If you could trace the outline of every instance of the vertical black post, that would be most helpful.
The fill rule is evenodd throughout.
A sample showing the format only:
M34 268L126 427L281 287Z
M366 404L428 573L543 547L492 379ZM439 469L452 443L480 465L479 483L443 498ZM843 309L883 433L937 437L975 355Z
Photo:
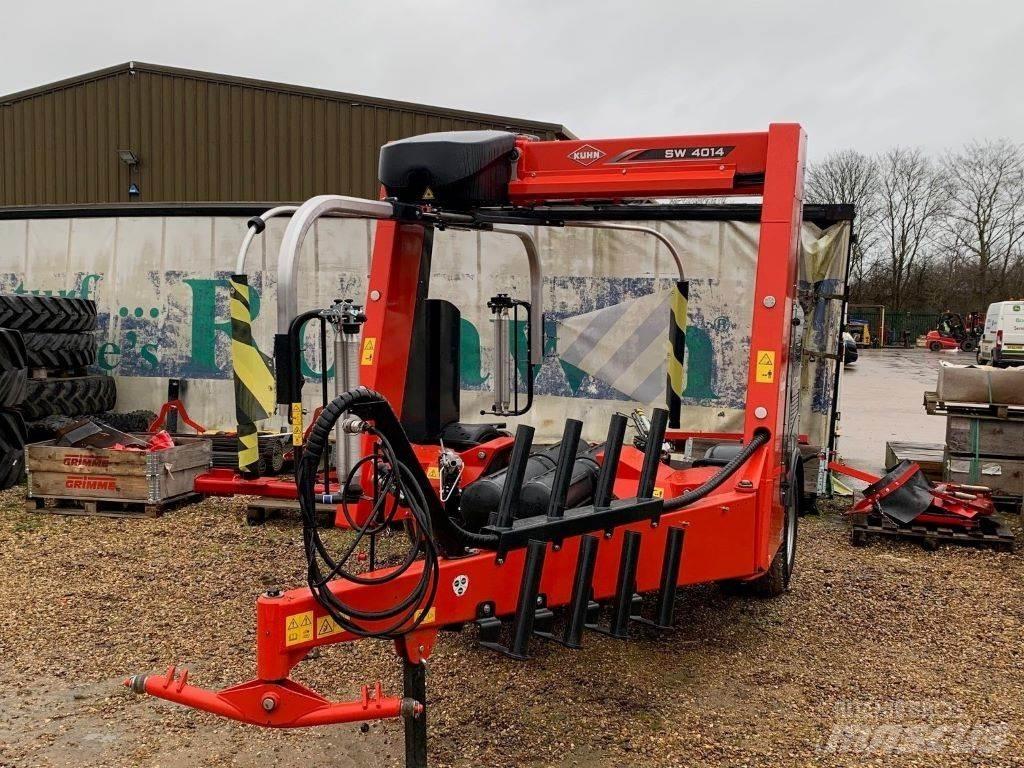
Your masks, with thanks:
M427 768L426 733L427 704L426 699L426 667L424 663L415 664L403 658L403 694L405 698L413 699L421 704L423 708L418 717L406 716L404 725L405 737L405 768Z
M180 400L182 392L182 379L172 378L168 380L168 390L167 395L168 401ZM165 428L168 433L173 434L178 431L178 409L170 409L165 420Z
M520 590L512 631L512 639L507 655L517 659L527 659L529 643L533 631L537 600L547 544L542 541L530 540L528 544Z
M686 345L687 311L689 291L688 281L679 279L676 283L670 302L669 341L669 351L667 367L667 381L666 404L668 409L669 423L672 428L679 428L681 417L681 398L686 386L684 366Z
M629 623L632 616L633 600L636 588L636 575L641 538L641 534L634 531L626 531L623 540L617 584L609 630L611 636L621 639L627 639Z
M575 649L582 648L581 638L586 622L599 539L589 534L581 537L569 613L562 641L565 646Z
M673 526L668 529L665 547L660 585L660 589L654 624L662 628L669 628L673 625L674 603L678 583L685 532L683 528Z
M654 408L651 421L637 493L637 498L652 498L657 476L657 470L660 463L662 447L667 424L668 413L663 409Z
M567 495L576 459L583 424L580 420L566 419L562 439L553 478L547 513L548 518L561 518L564 513Z
M515 517L519 504L519 499L534 434L534 428L527 425L518 425L509 465L506 471L506 476L499 501L496 518L494 524L499 527L510 527Z
M595 508L609 507L611 501L614 482L618 465L627 424L627 417L620 413L616 413L611 418L605 445L603 459L594 494L593 504Z
M320 335L321 389L322 407L326 408L329 402L329 391L327 375L327 321L322 315L320 319ZM323 456L324 494L330 493L330 458L332 453L330 449L330 440ZM339 493L342 489L343 479L339 477L338 482ZM336 446L336 450L340 450L340 446Z

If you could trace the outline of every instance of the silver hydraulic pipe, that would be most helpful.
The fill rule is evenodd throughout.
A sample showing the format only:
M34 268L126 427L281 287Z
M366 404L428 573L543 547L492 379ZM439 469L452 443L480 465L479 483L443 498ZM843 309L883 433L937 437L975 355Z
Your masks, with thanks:
M360 340L359 334L347 332L336 326L334 338L334 357L336 369L334 380L334 393L336 398L358 385L358 376L357 363ZM339 483L343 482L351 470L359 454L361 438L357 433L343 433L341 419L335 426L336 468ZM359 477L353 479L353 486L359 486ZM350 493L356 489L351 487L347 489Z
M671 240L657 230L653 228L640 225L626 224L614 222L597 222L573 221L564 223L564 227L600 229L610 229L640 232L650 235L658 239L668 250L675 262L678 270L679 280L685 280L684 268L682 259Z
M496 233L513 235L519 238L523 244L528 258L530 279L530 326L531 330L530 347L530 364L537 365L542 364L543 354L543 270L536 243L532 235L524 229L499 226L495 226L490 230ZM496 335L495 342L496 355L498 349ZM508 352L507 339L504 352Z
M245 274L245 264L249 247L257 234L259 234L257 227L252 226L248 226L236 262L235 274ZM286 214L291 214L298 210L298 206L290 205L273 207L257 217L262 220L264 224L271 218Z
M278 259L278 288L277 307L278 333L287 334L291 323L298 313L297 281L299 256L304 238L308 230L319 217L329 214L371 219L387 219L393 215L394 209L390 202L336 195L320 195L305 201L294 213L283 236Z
M498 310L493 319L494 379L494 411L503 413L508 411L511 400L510 371L507 365L509 354L509 342L508 309Z

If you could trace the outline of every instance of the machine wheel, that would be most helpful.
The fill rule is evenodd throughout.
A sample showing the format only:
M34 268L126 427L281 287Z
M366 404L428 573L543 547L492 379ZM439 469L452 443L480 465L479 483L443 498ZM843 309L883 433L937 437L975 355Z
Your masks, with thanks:
M27 378L25 350L21 336L17 331L0 330L0 408L18 406L25 396Z
M942 344L937 341L933 341L929 343L928 348L932 351L936 352L942 350Z
M95 338L91 332L85 333L23 333L28 368L66 369L86 367L95 364L97 350Z
M95 330L97 316L96 303L90 300L75 298L44 296L1 294L0 299L0 327L22 331L39 332L73 332Z
M976 362L979 366L984 364L983 360L981 356L981 352L980 347L976 350Z
M975 340L971 338L966 338L960 343L959 347L962 351L967 352L971 352L976 350L977 346Z
M113 378L105 375L93 375L80 377L41 379L29 379L25 399L21 406L21 410L26 419L34 421L58 414L69 416L76 416L101 413L109 411L114 407L116 399L116 388Z
M24 450L26 435L24 423L20 414L10 411L0 411L0 490L9 489L23 480L25 467Z
M752 595L760 597L777 597L788 591L795 563L799 516L796 503L791 503L787 506L783 541L767 572L747 584Z

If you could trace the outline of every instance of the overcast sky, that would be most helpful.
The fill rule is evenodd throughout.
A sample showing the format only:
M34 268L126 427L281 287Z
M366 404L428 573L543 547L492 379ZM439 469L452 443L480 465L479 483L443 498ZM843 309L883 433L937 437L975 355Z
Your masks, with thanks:
M449 0L336 2L192 1L21 0L6 3L0 32L0 93L8 93L125 61L134 60L302 84L369 95L561 123L581 137L674 134L763 129L769 121L801 121L808 132L812 160L845 146L873 152L894 144L919 145L934 152L976 138L1006 137L1024 143L1024 1L826 1L597 2Z

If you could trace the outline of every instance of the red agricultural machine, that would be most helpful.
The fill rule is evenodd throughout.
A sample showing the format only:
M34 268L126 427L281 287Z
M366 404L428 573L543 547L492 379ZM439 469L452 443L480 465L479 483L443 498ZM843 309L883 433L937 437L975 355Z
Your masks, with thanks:
M1014 551L1014 535L998 521L991 490L984 486L949 483L932 484L924 475L919 465L908 460L903 460L881 477L835 462L830 462L828 469L870 484L862 491L862 498L852 506L851 543L855 546L866 546L874 536L901 538L919 541L925 549L934 550L943 542L993 547L1001 551Z
M604 140L541 141L500 131L430 134L387 144L380 153L380 177L387 198L377 201L331 196L313 198L294 211L280 248L277 361L293 357L287 334L298 314L295 289L302 238L319 215L343 215L377 220L358 366L358 384L332 400L316 419L298 462L297 483L302 510L309 583L300 589L267 592L257 599L256 677L217 693L194 686L184 671L130 678L133 690L262 727L295 727L405 717L407 766L426 765L426 662L441 631L476 624L483 646L517 660L529 658L531 641L545 640L578 649L587 630L626 640L635 624L670 629L677 587L717 581L745 582L762 595L785 592L794 564L801 471L798 447L799 379L790 372L800 357L794 329L802 315L796 296L805 137L798 124L773 124L766 132ZM581 441L582 422L569 419L557 447L533 451L533 428L520 424L513 438L494 426L459 422L458 308L428 297L434 231L451 227L520 238L526 247L531 277L530 301L496 295L488 305L495 320L494 416L504 419L526 412L533 400L533 372L543 350L542 262L529 234L537 227L605 226L646 231L637 221L687 218L686 207L663 201L688 196L762 196L743 435L702 435L723 441L696 466L671 466L662 450L667 429L679 426L687 289L680 260L671 317L666 317L668 359L666 409L654 408L642 449L624 443L627 417L614 415L601 445ZM290 679L292 668L319 646L370 638L391 639L403 664L404 694L396 697L370 682L353 701L332 701ZM404 515L407 553L384 568L360 556L384 525ZM359 451L342 466L343 492L326 496L317 481L332 431ZM338 503L355 528L343 552L331 553L317 528L316 503ZM525 351L507 335L517 315L527 322ZM640 599L652 593L650 610Z

